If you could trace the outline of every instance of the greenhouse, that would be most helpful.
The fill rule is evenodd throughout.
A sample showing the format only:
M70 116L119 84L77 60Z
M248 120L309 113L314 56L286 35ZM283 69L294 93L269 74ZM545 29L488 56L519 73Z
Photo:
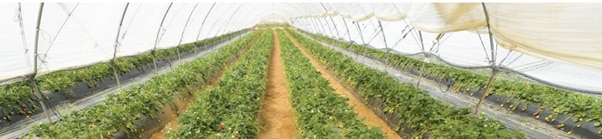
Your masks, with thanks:
M301 3L273 2L258 3L190 1L134 2L119 1L115 2L0 2L0 96L0 138L170 138L237 138L281 139L286 138L450 138L454 139L525 138L577 138L602 139L602 50L601 3L506 3L484 2L449 3L425 2L395 2L371 3L363 2L331 3L309 2Z

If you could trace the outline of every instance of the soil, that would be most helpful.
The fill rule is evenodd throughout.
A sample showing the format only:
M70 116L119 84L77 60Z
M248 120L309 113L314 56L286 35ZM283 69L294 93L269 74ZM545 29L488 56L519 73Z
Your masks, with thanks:
M297 41L296 39L291 36L288 32L285 32L286 36L292 41L295 46L299 48L306 57L308 57L312 65L318 69L322 75L322 77L326 79L330 82L330 86L335 89L338 94L344 97L349 98L348 104L352 106L358 115L358 119L365 118L364 123L369 126L382 127L383 134L388 138L393 139L400 139L401 137L393 130L380 118L368 107L356 98L354 97L352 93L343 86L343 84L334 78L334 76L327 72L327 70L313 58L313 56L306 51Z
M258 138L263 139L271 139L292 138L296 137L297 126L294 121L294 110L289 99L289 95L287 89L284 66L280 53L280 48L277 34L275 30L273 30L274 38L274 46L271 54L268 72L267 92L264 97L260 111L261 121L263 128L258 135Z

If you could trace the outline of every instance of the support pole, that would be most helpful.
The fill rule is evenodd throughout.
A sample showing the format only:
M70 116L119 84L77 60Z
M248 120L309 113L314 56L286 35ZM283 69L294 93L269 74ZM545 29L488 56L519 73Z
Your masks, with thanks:
M38 50L40 26L41 24L44 6L44 2L43 1L40 5L39 10L37 21L36 29L34 52L34 71L32 75L30 77L32 93L34 93L37 97L46 117L49 122L48 124L52 124L52 121L48 112L47 106L44 102L44 98L41 96L43 95L41 91L37 85L35 81L35 78L37 74L38 70Z
M355 22L356 26L357 29L361 39L362 43L361 45L363 46L366 45L366 42L365 42L361 28L359 25L359 22ZM358 56L360 55L358 54L357 54ZM365 53L364 51L363 53Z
M498 70L497 71L496 60L496 56L497 56L494 48L493 37L490 26L490 21L486 7L484 3L482 1L482 5L486 19L488 32L489 34L490 45L491 53L491 59L490 66L491 64L492 73L486 86L484 90L484 94L483 95L477 104L475 108L475 110L474 114L477 115L478 115L478 113L480 106L485 98L488 96L488 90L490 87L493 81Z
M362 42L362 46L363 45L367 44L365 42L361 28L359 25L359 22L354 22L356 23L356 27L360 36Z
M203 20L200 28L197 35L196 39L195 46L197 46L196 43L196 41L197 43L201 34L201 32L205 23L205 22L212 10L216 4L215 2L214 2L205 16ZM207 46L207 42L205 41L203 42L205 43L204 46Z
M313 28L313 32L317 34L318 32L319 34L319 30L317 26L316 28L316 26L312 19L306 18L305 19L306 20L305 22L309 25L312 30Z
M343 22L345 26L346 30L349 40L350 41L352 41L350 32L349 31L348 25L347 24L344 18L342 16L341 19Z
M319 28L319 33L323 35L325 35L325 31L324 27L319 25L318 21L315 21L318 19L312 18L311 19L313 23L314 23L317 28Z
M173 2L171 2L166 11L162 20L159 28L157 34L155 42L154 48L151 52L151 53L153 57L153 65L155 70L155 74L158 75L158 72L156 58L157 60L156 55L156 48L158 44L160 33L162 29L162 27L166 17L168 14L173 4Z
M116 60L116 56L117 50L120 44L119 41L120 33L121 29L124 19L125 16L127 12L127 10L129 6L129 3L130 2L126 3L118 28L116 37L114 47L113 60L112 58L111 63L115 79L116 79L118 86L119 89L121 89L121 86L119 77L117 73L117 70L115 62Z
M388 57L390 50L388 47L388 45L386 39L385 33L380 20L376 20L378 21L378 24L382 34L384 43L387 50L386 49L385 62L385 68L387 68L389 64L388 63Z
M198 5L198 3L195 4L193 9L189 15L189 16L182 31L180 39L177 46L176 47L177 52L178 56L178 60L182 60L181 59L179 48L182 42L183 38L185 32L189 22L195 10ZM195 43L196 45L196 42Z

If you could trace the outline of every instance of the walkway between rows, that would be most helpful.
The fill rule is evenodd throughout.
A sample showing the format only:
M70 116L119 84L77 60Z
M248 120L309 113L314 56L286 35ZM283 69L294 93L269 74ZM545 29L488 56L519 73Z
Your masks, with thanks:
M264 128L259 134L257 138L264 139L285 139L296 138L297 125L294 120L294 112L287 89L284 67L284 64L280 54L280 47L277 33L274 29L272 30L273 36L273 48L270 58L270 62L268 70L268 75L267 90L262 103L260 114L261 118L261 122Z

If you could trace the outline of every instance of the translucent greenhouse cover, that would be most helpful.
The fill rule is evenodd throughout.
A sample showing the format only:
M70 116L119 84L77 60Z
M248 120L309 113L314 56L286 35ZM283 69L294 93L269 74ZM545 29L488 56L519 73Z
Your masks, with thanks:
M555 84L599 92L602 88L602 26L602 20L598 14L602 12L602 4L584 3L424 3L214 3L194 3L176 2L169 8L170 3L130 3L118 38L117 56L135 55L152 50L157 40L157 49L175 47L181 39L184 44L251 27L259 23L271 21L289 23L293 26L306 31L367 45L377 48L389 48L401 53L410 54L425 52L430 52L455 65L469 66L488 66L494 56L496 60L496 64ZM39 73L78 68L110 60L113 56L119 25L126 3L83 3L46 3L42 11L38 51ZM40 3L0 3L0 81L31 74L34 70L33 62L37 20L40 7ZM498 47L490 47L489 33L493 34L494 43ZM167 16L158 36L160 24L168 8ZM492 56L491 48L498 52ZM188 26L184 27L191 14ZM442 32L443 36L438 40L436 39Z

